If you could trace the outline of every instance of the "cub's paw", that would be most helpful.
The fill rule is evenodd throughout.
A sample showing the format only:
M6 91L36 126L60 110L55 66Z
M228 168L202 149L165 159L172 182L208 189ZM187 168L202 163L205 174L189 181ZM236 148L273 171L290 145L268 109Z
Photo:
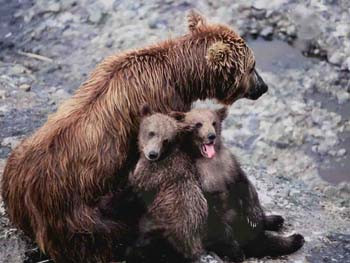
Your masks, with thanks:
M284 222L284 218L282 216L278 215L270 215L265 217L265 230L274 231L280 231L283 226Z
M292 242L292 247L293 247L295 251L299 249L304 245L305 241L304 237L300 234L294 234L290 236L290 238Z

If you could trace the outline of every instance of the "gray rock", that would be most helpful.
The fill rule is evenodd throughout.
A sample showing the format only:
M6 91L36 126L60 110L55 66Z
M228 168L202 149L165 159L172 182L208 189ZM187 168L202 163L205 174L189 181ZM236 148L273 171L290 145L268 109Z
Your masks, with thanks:
M9 106L7 105L3 105L1 106L0 107L0 116L2 116L2 117L6 115L9 110Z
M88 9L88 19L91 23L95 24L99 24L101 23L103 19L106 14L102 9L101 7L97 6L96 6Z
M344 54L339 51L335 51L328 59L329 62L336 65L342 65L342 64L344 60Z
M346 155L347 152L346 149L343 148L339 150L338 151L336 155L339 157L343 157L342 156Z
M45 11L50 12L56 13L60 11L61 10L61 6L59 2L49 2L48 4L43 6Z
M18 145L20 141L19 137L13 136L15 137L8 137L3 139L1 143L2 146L7 146L11 148L12 149L13 149Z
M266 14L266 10L262 9L260 10L255 10L253 14L256 19L261 20L265 18Z
M274 1L268 0L257 0L252 3L252 4L254 8L259 9L276 9L280 7L280 6L284 4L289 0L272 0Z
M295 37L297 34L297 30L295 25L291 25L287 27L286 30L286 34L290 36Z
M261 36L266 39L271 39L273 35L273 31L274 31L273 27L269 26L267 27L265 27L260 33Z
M350 71L350 57L349 57L346 59L345 60L342 65L342 69Z
M59 89L53 93L52 96L53 101L57 104L69 98L70 96L70 94L63 89Z
M333 137L334 138L328 138L325 140L321 141L317 148L317 152L322 155L325 155L329 153L338 142L337 138Z
M336 94L338 101L339 104L343 104L348 101L349 101L350 97L349 91L348 93L346 90L341 90L336 93Z

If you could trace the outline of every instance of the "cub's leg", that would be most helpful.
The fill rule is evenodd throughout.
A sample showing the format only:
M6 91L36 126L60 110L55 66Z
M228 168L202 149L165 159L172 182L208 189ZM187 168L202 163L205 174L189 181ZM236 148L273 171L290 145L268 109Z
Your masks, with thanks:
M247 256L252 257L258 257L258 258L267 256L271 256L275 257L276 256L287 255L295 252L302 247L305 242L303 236L299 234L295 234L288 236L283 236L274 234L270 232L265 231L260 234L256 239L245 246L244 250Z
M278 215L267 215L269 216L265 216L264 221L264 226L265 230L275 231L279 231L283 226L284 222L284 218L282 216Z
M243 251L237 242L238 241L231 241L230 243L223 241L218 241L208 246L208 250L213 251L221 258L226 262L226 261L233 262L243 262L245 258L244 252Z

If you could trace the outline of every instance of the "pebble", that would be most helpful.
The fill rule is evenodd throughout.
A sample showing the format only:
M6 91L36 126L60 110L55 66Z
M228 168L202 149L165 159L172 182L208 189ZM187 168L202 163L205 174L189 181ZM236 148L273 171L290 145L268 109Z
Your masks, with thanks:
M18 75L26 72L26 68L24 66L17 64L13 66L12 66L10 70L11 74L16 75Z
M20 89L26 92L29 92L31 90L31 86L28 84L23 84L19 86Z
M163 29L167 28L168 24L166 20L164 19L157 19L159 18L151 20L150 20L148 24L151 29L156 29L163 28Z
M7 93L6 90L0 90L0 99L5 99L7 97Z
M113 47L114 41L113 39L108 39L105 44L105 47L109 48Z

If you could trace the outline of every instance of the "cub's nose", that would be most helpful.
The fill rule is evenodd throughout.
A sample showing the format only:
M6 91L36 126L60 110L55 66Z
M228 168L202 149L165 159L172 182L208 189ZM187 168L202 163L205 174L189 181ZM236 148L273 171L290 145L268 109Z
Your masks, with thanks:
M210 133L208 136L209 141L211 141L211 142L215 140L216 136L214 133Z
M158 157L158 153L155 151L150 151L148 154L149 159L152 160L156 160Z

